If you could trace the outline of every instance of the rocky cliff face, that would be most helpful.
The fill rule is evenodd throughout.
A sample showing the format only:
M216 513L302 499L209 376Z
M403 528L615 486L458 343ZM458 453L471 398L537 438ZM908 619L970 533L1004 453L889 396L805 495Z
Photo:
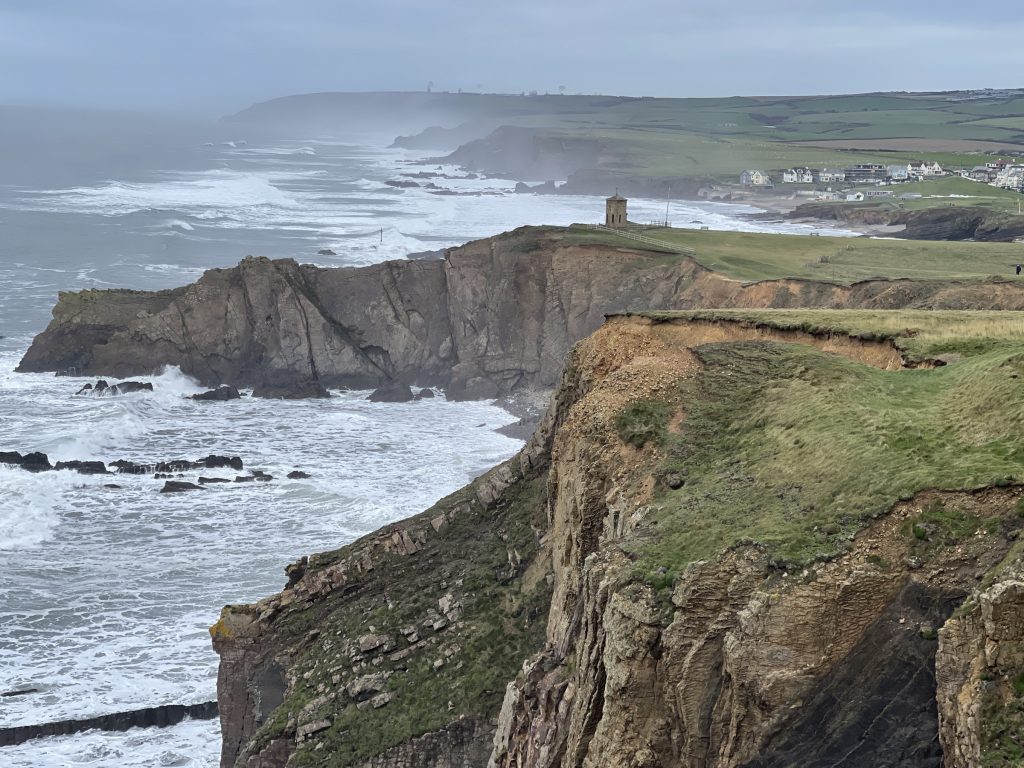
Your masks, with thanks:
M908 239L931 240L973 240L987 242L1010 242L1024 235L1024 217L971 206L937 207L911 211L903 211L886 206L854 205L839 203L804 203L787 215L791 218L810 218L843 221L856 224L905 226L904 230L897 235Z
M740 538L722 550L699 543L700 557L677 555L690 546L671 526L707 527L718 502L681 469L666 470L664 449L624 438L622 415L638 404L668 402L664 426L683 445L730 438L729 422L706 423L688 385L728 358L721 382L741 375L745 361L794 354L796 387L820 359L830 373L816 387L871 369L902 377L900 354L887 342L717 322L616 317L574 349L542 426L521 454L417 518L397 524L339 551L311 557L291 567L286 590L253 606L228 607L212 632L221 660L219 695L225 741L222 765L271 768L285 765L554 767L601 766L722 768L804 766L1007 766L1019 764L1024 716L1024 612L1022 487L1012 485L941 491L920 489L862 518L802 507L796 488L783 524L818 515L821 523L805 530L818 554L799 562L779 554L780 540ZM720 469L737 495L728 524L745 533L768 504L738 456ZM753 371L762 400L780 386L768 369ZM695 512L689 521L664 517L666 506L684 499ZM765 432L787 429L766 416Z
M249 257L233 268L211 270L191 286L165 292L89 291L61 294L50 324L35 340L18 368L23 371L73 370L79 374L123 377L153 372L172 364L208 385L252 386L267 396L323 394L323 387L371 387L390 381L447 386L451 397L490 397L526 387L549 389L556 383L569 348L600 325L605 314L631 310L707 307L948 308L1024 308L1024 289L1012 283L953 283L873 280L847 286L787 279L746 284L713 273L687 258L650 251L586 244L562 229L526 228L449 250L444 260L390 262L363 268L331 269Z

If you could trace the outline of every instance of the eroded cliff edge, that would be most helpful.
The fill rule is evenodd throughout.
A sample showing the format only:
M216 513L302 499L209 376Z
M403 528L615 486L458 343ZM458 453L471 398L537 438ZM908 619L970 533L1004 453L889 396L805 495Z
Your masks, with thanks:
M635 766L1006 766L1019 764L1024 713L1024 565L1020 438L1024 423L1022 342L965 343L953 365L907 370L900 345L882 334L798 329L772 317L616 316L574 349L542 426L520 454L422 515L291 567L286 590L255 605L227 607L211 633L222 660L219 684L226 766ZM950 349L949 333L936 333L934 347ZM913 334L927 348L927 332Z
M73 371L78 374L123 377L154 372L173 364L206 385L252 386L258 394L323 394L323 387L373 387L389 381L446 386L451 397L491 397L523 388L552 389L572 345L599 327L605 314L633 310L708 307L762 307L1024 309L1024 288L1012 283L869 280L849 286L800 279L743 283L707 270L688 257L656 251L594 244L574 236L571 229L530 227L447 250L444 260L391 262L360 268L321 268L292 261L249 257L233 268L209 270L193 285L166 291L90 290L61 294L48 327L34 341L18 368L22 371Z

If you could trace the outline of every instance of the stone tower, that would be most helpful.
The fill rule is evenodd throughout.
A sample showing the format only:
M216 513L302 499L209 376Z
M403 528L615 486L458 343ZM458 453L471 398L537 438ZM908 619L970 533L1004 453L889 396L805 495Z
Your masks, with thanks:
M625 228L627 225L627 199L617 194L606 199L606 217L605 226L615 228Z

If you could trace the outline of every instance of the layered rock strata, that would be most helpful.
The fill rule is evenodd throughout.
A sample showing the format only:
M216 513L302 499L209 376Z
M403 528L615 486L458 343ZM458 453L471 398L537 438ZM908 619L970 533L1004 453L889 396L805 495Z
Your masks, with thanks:
M61 293L48 328L36 338L18 368L22 371L70 371L80 375L126 376L151 373L173 364L208 386L255 387L254 394L271 397L324 396L326 387L375 387L391 383L443 386L453 398L487 398L522 389L554 387L571 346L600 326L606 314L630 310L714 307L1024 309L1024 287L1011 283L870 280L849 286L802 280L775 280L749 284L725 278L682 256L588 243L559 228L526 228L449 250L443 260L390 262L362 268L329 269L250 256L234 268L210 270L192 286L156 293L115 290Z

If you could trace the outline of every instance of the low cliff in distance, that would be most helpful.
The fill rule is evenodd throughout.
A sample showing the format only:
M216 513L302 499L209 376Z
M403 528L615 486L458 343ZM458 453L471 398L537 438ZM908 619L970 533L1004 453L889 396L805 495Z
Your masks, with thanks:
M904 230L894 236L917 240L935 240L997 242L1009 242L1024 237L1024 217L979 206L959 206L935 207L905 211L888 204L882 205L838 203L804 203L788 214L788 218L806 218L832 220L859 225L882 225L903 226Z
M209 270L193 285L166 291L90 290L60 294L50 325L36 338L18 368L22 371L62 371L123 378L175 365L207 385L254 386L256 395L291 396L323 394L324 387L371 387L392 381L446 387L451 398L492 397L524 388L551 389L573 344L600 326L605 314L629 310L733 307L1024 309L1024 285L1008 282L873 279L849 284L786 278L745 283L710 270L687 256L579 229L529 227L448 250L443 260L394 261L362 268L322 268L291 261L248 257L234 268ZM825 244L826 238L803 238Z
M224 737L222 765L261 768L296 766L559 768L601 766L710 768L1016 766L1024 753L1024 485L1024 395L1024 315L1018 313L709 311L614 316L573 350L541 427L521 453L421 515L388 527L339 550L311 556L289 567L285 590L254 605L226 607L211 633L221 660L218 690Z

